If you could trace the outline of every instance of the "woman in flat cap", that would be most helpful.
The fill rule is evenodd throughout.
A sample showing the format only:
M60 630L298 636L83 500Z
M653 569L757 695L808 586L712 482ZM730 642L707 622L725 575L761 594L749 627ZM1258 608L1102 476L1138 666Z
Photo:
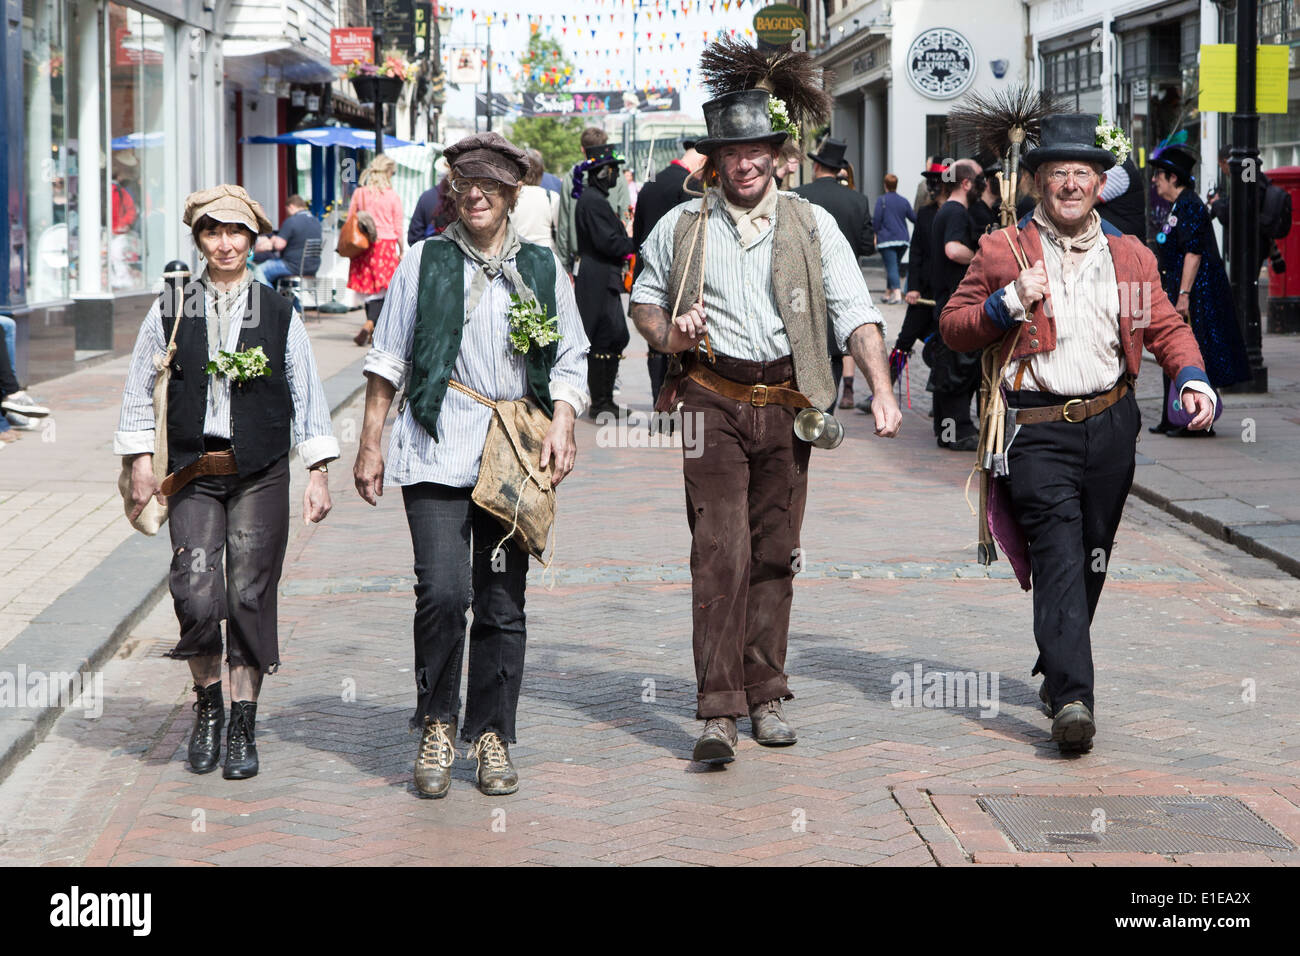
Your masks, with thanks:
M395 273L364 369L368 379L365 416L354 474L357 491L373 506L387 484L400 485L414 549L416 581L414 633L417 704L409 726L422 732L413 778L419 795L438 798L449 792L457 731L478 760L477 783L483 794L503 795L519 789L507 746L514 742L525 649L524 593L529 555L511 539L498 548L503 528L471 499L493 410L449 383L468 387L491 401L515 401L529 394L552 419L537 465L553 465L552 484L558 486L575 464L574 421L588 406L585 357L588 345L568 277L550 248L520 241L509 216L529 167L525 153L494 132L466 137L445 151L459 219L438 236L414 244ZM469 688L462 722L459 681L466 637L466 608L474 611L469 650ZM392 432L387 464L379 448L383 427L396 389L406 387ZM528 328L512 329L511 309L535 315Z
M259 772L254 722L262 677L278 669L277 590L287 543L289 515L289 451L295 446L309 474L303 505L305 521L320 522L331 509L325 464L339 455L329 411L304 325L290 301L254 279L245 264L255 236L272 228L258 203L239 185L219 185L187 196L183 220L206 264L194 282L169 282L147 313L138 336L128 374L113 451L131 462L134 519L155 494L168 504L172 558L169 584L180 626L180 641L166 656L188 661L197 696L196 717L187 752L191 771L209 773L218 764L225 711L221 680L222 620L226 620L226 651L232 697L223 777L242 780ZM155 475L154 362L165 354L176 324L167 411L167 475Z

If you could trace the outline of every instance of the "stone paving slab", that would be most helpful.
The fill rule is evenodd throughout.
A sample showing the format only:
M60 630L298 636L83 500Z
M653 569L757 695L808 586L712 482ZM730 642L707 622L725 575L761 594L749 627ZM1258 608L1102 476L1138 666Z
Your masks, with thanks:
M797 578L788 664L795 699L786 706L801 741L785 751L757 747L742 719L738 760L718 770L688 760L695 734L689 584L679 574L689 550L680 480L680 451L601 446L591 423L579 424L580 467L560 490L562 548L552 589L534 575L528 594L529 647L514 755L523 783L515 797L487 798L473 789L473 762L459 758L446 800L420 801L409 782L417 739L406 727L412 705L410 545L398 494L371 509L354 496L347 466L331 471L336 510L319 526L293 525L279 611L284 667L266 683L257 725L264 772L248 782L189 774L183 761L192 697L184 667L156 656L176 634L169 601L159 602L103 668L105 711L97 720L69 710L0 786L0 861L8 863L318 865L1095 865L1067 854L1031 861L989 838L961 839L927 794L1191 788L1195 793L1274 794L1260 813L1275 821L1298 803L1300 680L1294 578L1135 499L1130 500L1094 629L1098 676L1098 748L1085 758L1058 755L1037 702L1028 596L1004 575L974 575L974 525L961 495L968 463L933 447L923 399L905 414L903 435L888 445L870 437L865 416L845 416L850 441L813 459L804 541L817 574ZM899 699L921 675L969 673L998 683L996 709L958 700ZM643 352L624 364L623 401L644 394ZM1219 865L1193 856L1161 865ZM357 418L356 400L338 418Z

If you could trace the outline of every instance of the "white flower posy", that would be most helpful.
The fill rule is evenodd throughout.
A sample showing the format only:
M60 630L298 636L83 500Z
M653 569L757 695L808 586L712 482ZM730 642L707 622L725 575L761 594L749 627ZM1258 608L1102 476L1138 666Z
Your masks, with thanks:
M1116 158L1116 164L1123 164L1132 150L1132 141L1120 128L1099 116L1099 122L1096 128L1096 134L1095 145L1111 152Z
M791 119L784 101L773 96L769 96L768 107L770 124L774 132L784 132L797 137L798 129Z

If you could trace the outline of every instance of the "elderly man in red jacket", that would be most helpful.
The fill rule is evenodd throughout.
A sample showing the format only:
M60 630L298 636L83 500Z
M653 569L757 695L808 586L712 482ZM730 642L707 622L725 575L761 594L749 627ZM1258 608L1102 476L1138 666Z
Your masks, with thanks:
M1196 340L1162 291L1155 257L1138 238L1121 235L1093 210L1115 155L1096 146L1095 115L1059 114L1044 117L1040 146L1026 154L1022 165L1033 174L1043 200L1017 226L984 236L964 280L940 315L943 339L955 351L970 351L1001 341L1002 384L1009 408L1005 474L989 499L1009 498L1011 527L1020 534L999 537L1025 588L1024 552L1004 538L1022 535L1034 588L1034 634L1040 653L1032 673L1045 675L1040 696L1053 716L1052 738L1063 752L1090 750L1095 733L1093 668L1089 629L1104 581L1106 566L1133 476L1140 417L1133 390L1145 345L1177 385L1180 402L1195 430L1211 425L1217 400L1206 378ZM1024 256L1021 267L1013 243Z

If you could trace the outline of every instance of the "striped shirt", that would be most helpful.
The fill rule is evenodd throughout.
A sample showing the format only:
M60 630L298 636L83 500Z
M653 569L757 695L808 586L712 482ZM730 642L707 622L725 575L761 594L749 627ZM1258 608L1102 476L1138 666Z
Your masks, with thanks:
M753 361L771 361L792 353L788 337L778 309L772 277L772 256L775 216L761 238L747 249L741 247L739 232L713 190L706 231L707 249L703 298L709 338L714 351L730 357ZM847 341L855 329L866 323L876 324L885 336L885 321L874 305L853 252L831 215L819 206L809 205L819 231L823 280L828 316L837 346L847 353ZM643 268L631 293L631 302L671 310L675 304L669 298L668 280L672 262L674 230L683 212L700 210L700 198L674 207L657 224L639 250ZM677 309L683 313L693 304L683 301Z
M384 481L400 486L431 482L457 488L472 487L476 481L492 410L464 393L448 388L436 422L437 442L414 417L410 404L401 404L391 435ZM516 290L500 273L490 283L466 322L452 378L494 401L517 400L529 393L524 355L515 351L509 340L510 295ZM373 346L365 361L364 371L384 378L400 389L408 374L416 323L421 261L424 241L448 241L441 238L417 241L403 257L393 277L373 337ZM588 406L586 355L589 345L576 306L571 282L557 259L554 292L560 335L556 362L550 377L551 399L566 401L580 417ZM478 265L465 260L463 272L465 296Z
M339 444L333 433L328 404L319 378L309 339L297 309L291 317L287 340L285 373L293 403L292 440L306 466L339 457ZM155 452L153 393L155 378L154 357L165 353L167 345L158 298L154 300L138 333L127 377L118 429L114 437L114 455L130 455ZM204 423L205 436L231 439L230 382L224 377L211 375L207 387L208 401ZM217 315L225 330L223 349L236 352L242 323L229 319L237 311L228 309L218 293L204 281L205 307L209 315ZM207 321L203 316L188 319L199 324ZM210 356L215 356L216 348L210 343Z
M1109 389L1126 369L1119 328L1120 308L1118 287L1108 241L1103 235L1089 251L1064 257L1060 246L1041 231L1044 266L1048 276L1056 329L1056 349L1032 355L1021 387L1066 396L1080 396ZM1007 288L1005 303L1013 319L1023 321L1026 313L1012 282ZM1012 388L1020 362L1009 362L1003 380ZM1021 337L1030 337L1028 329L1021 330Z

